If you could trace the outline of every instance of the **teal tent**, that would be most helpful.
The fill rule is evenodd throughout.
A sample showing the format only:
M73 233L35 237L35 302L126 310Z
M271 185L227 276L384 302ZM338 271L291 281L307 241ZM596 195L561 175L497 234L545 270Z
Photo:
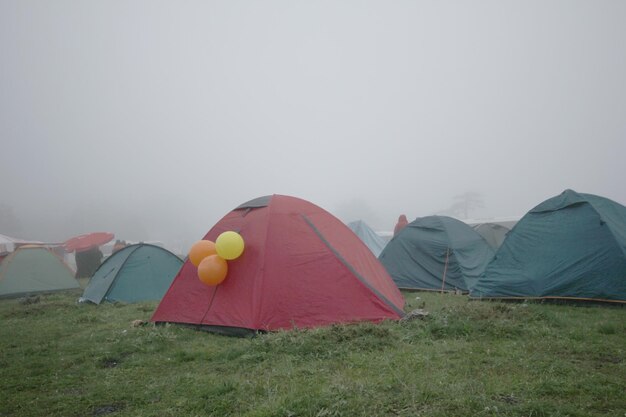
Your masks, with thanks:
M116 252L104 261L96 271L90 280L83 294L83 299L98 304L104 301L130 303L144 301L159 301L168 289L174 278L183 264L182 260L172 253L158 246L141 243L127 246Z
M62 260L45 247L30 245L20 247L1 261L0 268L0 297L18 297L32 294L74 289L80 287L71 270Z
M509 233L493 260L487 267L485 272L471 292L471 297L504 298L566 298L591 299L626 302L626 207L603 197L566 190L561 194L545 201L528 212Z
M378 235L364 222L362 220L358 220L348 223L347 225L365 244L376 257L378 257L386 245L387 241L385 239Z
M412 289L453 291L457 290L468 292L493 255L493 251L484 239L467 224L448 216L429 216L416 219L401 230L386 246L379 258L399 288Z

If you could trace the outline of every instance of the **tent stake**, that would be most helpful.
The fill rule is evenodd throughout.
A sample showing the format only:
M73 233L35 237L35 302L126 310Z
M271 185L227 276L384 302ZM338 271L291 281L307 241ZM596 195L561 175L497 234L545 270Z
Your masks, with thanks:
M443 274L442 283L441 293L443 294L444 292L446 276L448 263L449 255L449 248L448 246L446 254L446 258L444 268Z

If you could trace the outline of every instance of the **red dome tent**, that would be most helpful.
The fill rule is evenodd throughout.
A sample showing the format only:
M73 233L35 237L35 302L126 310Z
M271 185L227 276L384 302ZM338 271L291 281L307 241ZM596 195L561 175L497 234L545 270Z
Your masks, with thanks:
M200 326L205 329L230 333L322 326L337 323L364 321L378 322L384 319L397 319L403 316L404 299L385 269L356 235L338 219L316 205L294 197L275 195L255 199L241 205L222 218L203 238L213 241L224 231L232 230L240 233L245 242L245 251L238 259L228 262L228 275L223 283L215 287L206 286L198 280L196 267L187 259L154 314L151 321L182 323Z

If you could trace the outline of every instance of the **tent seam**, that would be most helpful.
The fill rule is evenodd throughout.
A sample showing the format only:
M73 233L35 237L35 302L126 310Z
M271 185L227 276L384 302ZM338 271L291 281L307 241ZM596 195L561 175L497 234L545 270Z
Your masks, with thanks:
M266 258L266 250L268 239L270 227L271 215L272 209L272 205L273 201L276 196L274 193L270 198L266 207L268 208L267 217L266 227L265 232L265 237L262 248L263 248L263 253L261 257L261 263L258 275L260 279L255 279L255 285L258 281L258 286L262 287L265 268ZM259 305L259 308L254 309L256 315L254 318L254 327L258 329L262 326L260 326L260 313L261 309ZM253 294L258 294L257 289L257 284L255 286ZM253 304L254 302L257 300L253 300Z
M404 310L400 309L375 288L370 285L352 266L352 265L345 260L341 255L320 232L306 215L301 214L301 216L309 226L320 239L333 253L337 258L356 278L389 307L401 317L405 315Z
M138 245L137 247L133 249L122 263L115 274L110 286L108 287L106 292L100 301L101 302L108 296L111 290L118 278L119 273L127 262L131 255L141 247L141 245ZM101 266L105 264L103 262L103 264ZM110 259L110 256L109 258L106 259ZM94 274L95 276L95 271Z

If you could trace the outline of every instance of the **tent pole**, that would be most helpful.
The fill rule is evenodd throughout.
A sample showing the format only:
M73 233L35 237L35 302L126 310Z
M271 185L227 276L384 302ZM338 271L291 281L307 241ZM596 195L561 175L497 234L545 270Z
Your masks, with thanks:
M443 294L444 292L446 276L448 264L449 256L449 248L448 246L446 254L446 258L444 268L443 274L442 283L441 293Z

